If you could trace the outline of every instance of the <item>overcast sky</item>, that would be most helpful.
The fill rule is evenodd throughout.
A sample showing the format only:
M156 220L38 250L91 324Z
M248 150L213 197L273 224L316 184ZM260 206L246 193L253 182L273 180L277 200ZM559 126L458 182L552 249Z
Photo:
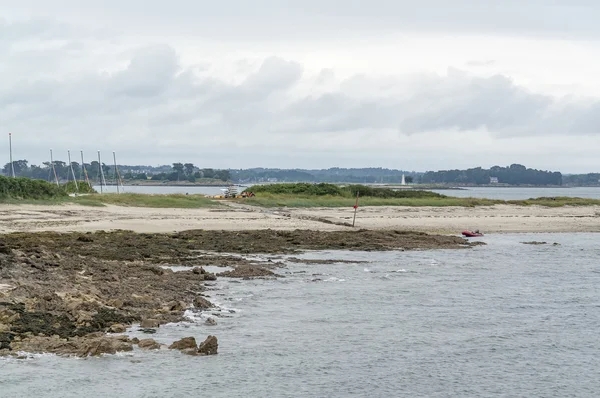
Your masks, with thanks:
M94 5L78 0L0 0L0 131L13 133L13 157L39 163L48 160L50 147L58 158L66 159L66 152L84 150L91 159L101 149L107 158L116 150L120 163L157 165L181 161L204 167L233 168L266 167L295 168L360 167L384 167L418 171L520 163L530 167L571 172L600 172L600 18L600 2L593 0L360 0L307 0L291 2L280 0L120 0L105 0ZM8 159L8 141L0 145Z

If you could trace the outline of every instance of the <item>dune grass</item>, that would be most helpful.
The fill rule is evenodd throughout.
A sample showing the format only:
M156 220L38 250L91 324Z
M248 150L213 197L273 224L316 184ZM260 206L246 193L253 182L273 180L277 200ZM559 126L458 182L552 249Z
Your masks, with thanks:
M563 197L549 198L545 197L522 200L510 200L510 201L476 198L435 197L411 198L381 198L368 196L359 198L359 206L397 206L420 207L446 207L450 206L463 207L491 206L501 204L509 205L555 207L572 206L600 206L600 200L594 199ZM303 195L275 194L264 193L252 198L244 199L243 203L267 208L280 207L300 208L321 207L352 207L355 203L355 198L351 198L328 195L319 196Z
M503 202L509 204L526 206L535 205L547 207L579 206L600 206L600 200L596 199L573 197L541 197L537 198L533 198L525 200L514 200Z
M299 208L320 207L350 207L354 206L356 198L327 195L320 196L277 194L260 194L255 197L244 199L242 203L263 207L295 207ZM432 207L439 206L460 206L465 207L488 206L504 202L495 200L471 198L435 197L411 198L388 198L370 197L366 196L359 199L359 206L404 206L419 207L428 206Z
M112 194L90 195L82 196L70 199L73 203L90 206L101 206L109 204L113 205L135 207L166 208L201 208L219 206L216 202L201 195L194 195L172 194L165 195L159 194L153 195L147 194L122 193L124 194Z

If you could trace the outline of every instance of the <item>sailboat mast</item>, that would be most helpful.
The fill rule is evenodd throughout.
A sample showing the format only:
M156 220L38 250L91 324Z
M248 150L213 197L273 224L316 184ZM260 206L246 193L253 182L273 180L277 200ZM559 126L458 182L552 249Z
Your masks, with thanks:
M116 186L117 192L118 193L119 193L119 189L118 172L117 168L116 155L114 151L113 150L114 168L114 178Z
M76 193L79 193L78 185L77 181L72 164L70 152L70 150L68 150L68 159L71 171L73 177L76 190Z
M9 132L9 147L10 161L12 178L15 178L14 163L13 164L12 149L12 133Z
M85 169L84 156L83 151L79 151L81 152L81 161L82 161L81 165L81 169L84 179L85 182L91 187L88 176L86 168Z
M58 178L56 171L54 162L53 157L53 152L51 148L50 151L51 165L55 180L57 186L60 186Z
M99 171L100 185L101 189L101 193L103 193L103 187L106 185L103 171L100 153L100 151L98 151L98 155Z

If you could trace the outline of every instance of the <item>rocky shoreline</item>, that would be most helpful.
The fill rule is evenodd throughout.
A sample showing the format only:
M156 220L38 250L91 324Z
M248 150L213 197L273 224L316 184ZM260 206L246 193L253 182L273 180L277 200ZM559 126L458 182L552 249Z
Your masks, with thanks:
M185 321L185 310L202 311L213 307L204 295L206 284L220 277L238 278L279 277L273 269L286 265L274 256L259 261L246 256L251 254L272 255L292 254L307 250L343 249L348 250L403 250L445 248L467 248L474 245L459 237L430 235L420 233L385 231L318 232L314 231L198 231L170 234L139 234L128 231L85 233L19 233L4 235L0 238L0 355L14 355L18 352L47 353L85 357L133 350L133 344L142 349L177 349L188 355L212 355L217 353L218 342L216 336L210 336L199 345L194 337L185 338L166 347L150 339L131 339L125 335L114 335L135 324L149 332L166 323ZM217 274L204 270L208 266L229 268ZM186 270L175 272L164 266L189 266Z

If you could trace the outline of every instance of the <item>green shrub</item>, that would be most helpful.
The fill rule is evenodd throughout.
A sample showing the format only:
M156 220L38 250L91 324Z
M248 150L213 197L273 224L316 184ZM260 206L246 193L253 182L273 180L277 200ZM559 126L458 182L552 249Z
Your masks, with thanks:
M70 181L63 185L63 189L68 193L73 193L88 194L97 193L92 187L90 184L84 181L78 181L77 184L77 188L74 181Z
M4 176L0 176L0 200L17 199L46 199L66 197L67 193L63 188L45 181L26 178L11 178Z
M323 196L355 197L358 191L360 197L389 198L443 198L446 197L435 192L410 189L405 189L395 190L387 188L379 188L361 185L355 185L341 186L325 183L314 184L308 183L290 183L286 184L276 184L260 185L252 186L244 191L248 192L283 195Z

